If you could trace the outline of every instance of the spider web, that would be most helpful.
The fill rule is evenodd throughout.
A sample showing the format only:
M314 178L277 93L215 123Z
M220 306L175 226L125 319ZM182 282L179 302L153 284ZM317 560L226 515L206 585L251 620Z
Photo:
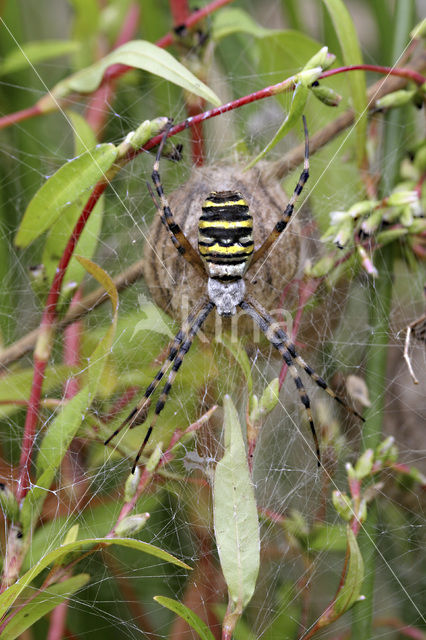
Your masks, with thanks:
M297 637L315 621L333 597L341 575L345 548L341 520L330 504L331 489L347 490L344 463L355 461L362 445L359 425L304 376L327 468L318 472L310 433L291 378L286 376L277 405L262 425L253 461L253 479L261 523L262 562L255 595L244 615L240 637ZM182 441L172 462L159 474L138 502L137 511L151 514L139 537L168 551L194 567L192 575L165 562L123 549L92 554L81 565L92 576L89 585L69 599L67 628L79 638L110 638L173 637L190 633L152 599L159 594L182 600L218 629L225 610L226 588L218 566L211 516L211 484L215 465L223 454L222 414L220 408L206 426ZM120 294L120 317L102 392L68 454L50 492L23 567L27 569L49 550L58 547L73 524L79 523L81 537L106 535L117 518L122 504L123 487L146 426L120 434L115 447L104 449L95 431L99 420L113 427L137 401L162 361L169 337L176 332L192 299L182 293L181 315L172 305L156 306L161 284L141 280ZM3 339L6 345L38 326L41 308L30 282L29 268L41 261L42 242L19 251L12 245L17 226L32 195L55 170L73 156L73 132L60 113L17 126L2 137L4 204L0 239L10 253L1 283ZM377 564L374 618L397 618L421 627L424 604L424 499L416 485L399 485L389 471L377 500ZM366 349L374 338L367 314L376 286L366 274L349 275L350 285L340 283L318 295L318 303L305 307L296 341L299 353L343 396L347 396L345 382L350 374L364 378ZM298 201L293 222L284 233L300 246L300 257L281 289L259 276L256 289L260 301L270 301L290 333L300 297L299 282L307 261L315 262L325 251L320 239L332 210L345 210L364 197L362 185L352 179L355 165L349 151L353 140L342 137L311 159L311 177L303 193L309 204ZM425 343L413 338L408 352L420 385L414 386L403 358L405 328L424 313L424 271L413 274L400 262L396 267L388 345L384 435L394 435L399 448L399 461L426 472L424 434ZM244 423L248 390L240 365L210 327L196 340L179 373L150 443L166 445L173 433L195 422L215 403L222 405L224 394L230 394ZM142 257L156 211L144 184L152 171L153 157L145 153L124 168L105 197L103 226L94 261L114 277ZM205 123L205 167L243 162L264 146L283 121L280 105L265 100L257 105ZM108 116L107 139L117 144L145 118L165 114L179 122L187 116L181 93L152 77L141 94L136 81L123 83ZM224 100L233 87L242 95L274 81L266 73L260 76L252 64L248 42L241 40L240 52L225 71L218 65L211 83ZM255 392L259 397L270 381L281 374L282 361L258 334L247 328L236 335L248 353ZM15 405L4 405L1 435L2 481L14 488L26 410ZM62 76L65 64L54 60L29 71L25 78L2 80L2 93L16 92L36 100ZM75 379L84 374L89 356L108 328L109 313L102 307L85 317L79 365L73 369ZM180 191L193 173L189 135L181 135L185 150L179 163L161 162L161 176L167 195ZM70 25L67 4L45 2L45 12L56 12L57 20L43 27L32 20L34 5L25 16L25 40L63 36L61 25ZM301 530L319 519L327 523L329 540L313 548L302 548L289 523ZM302 139L291 133L266 159L275 168L284 154ZM347 615L316 637L341 638L351 623ZM48 369L61 382L65 381L63 349L57 348ZM324 110L309 104L309 126L314 132L324 125ZM35 455L55 412L43 407ZM277 3L269 2L260 22L276 26ZM44 392L45 398L65 398L64 387L57 382ZM48 624L45 618L31 627L34 639L46 637ZM169 272L171 287L178 290L183 276L174 263ZM31 357L20 363L28 382L18 388L30 389ZM298 179L299 168L283 181L289 195ZM398 634L378 626L374 637L396 638ZM84 294L93 286L86 278ZM191 287L190 268L184 271ZM78 100L72 107L81 110Z

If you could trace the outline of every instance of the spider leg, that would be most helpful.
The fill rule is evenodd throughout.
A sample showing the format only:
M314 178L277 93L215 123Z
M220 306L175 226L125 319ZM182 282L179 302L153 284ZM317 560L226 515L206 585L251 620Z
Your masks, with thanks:
M304 406L309 423L316 451L318 466L321 466L320 452L318 439L315 428L311 410L309 397L293 361L293 356L282 339L274 328L272 318L266 314L265 316L258 311L251 303L246 300L241 302L239 306L251 316L259 326L267 338L275 348L279 351L287 365L299 394L300 400Z
M107 445L115 436L119 434L126 425L131 429L145 422L150 403L150 397L154 392L158 386L161 380L175 359L178 353L180 345L196 321L201 310L206 304L207 298L202 298L189 315L178 332L169 345L167 356L165 361L150 384L146 389L143 397L136 407L130 413L114 432L105 440L104 444Z
M173 365L166 383L164 386L156 405L153 418L134 461L132 469L133 474L144 449L154 428L159 415L164 407L177 373L182 363L184 358L191 346L194 338L200 329L207 317L215 306L213 302L207 300L184 336L179 349L174 359Z
M165 130L157 151L156 159L153 167L152 178L156 191L161 201L162 210L154 199L153 199L159 213L162 221L172 238L173 243L178 252L188 262L192 265L195 270L205 277L206 273L200 256L188 240L180 227L175 220L162 186L159 170L160 158L166 140L173 122L170 120Z
M273 329L278 339L284 344L294 361L301 366L304 370L314 381L319 387L328 393L331 397L348 411L365 423L365 420L359 413L338 396L322 377L317 374L296 351L295 345L291 341L285 332L279 327L275 323L272 317L267 312L252 296L249 295L245 298L270 325L274 325Z
M293 213L295 204L309 176L309 143L307 126L305 117L303 115L303 119L305 138L305 148L304 167L293 193L280 219L276 224L274 228L259 248L254 252L250 267L262 257L285 229Z

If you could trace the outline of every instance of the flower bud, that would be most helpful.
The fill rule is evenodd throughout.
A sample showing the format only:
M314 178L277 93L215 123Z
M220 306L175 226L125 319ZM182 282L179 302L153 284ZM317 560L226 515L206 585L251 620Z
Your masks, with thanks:
M378 202L374 200L365 200L356 203L349 208L348 212L351 217L355 219L361 216L371 213L376 206L377 206Z
M158 443L151 455L146 465L146 470L150 473L154 473L154 472L157 467L162 455L162 443Z
M339 105L340 101L342 100L342 96L329 87L321 85L311 86L311 89L316 98L326 105L331 107L335 107Z
M127 478L125 484L124 499L126 503L131 501L135 494L139 483L141 473L139 465L135 469L134 473L130 473Z
M343 249L352 237L353 233L353 221L349 218L342 223L339 228L338 232L333 240L336 245L339 249Z
M374 458L374 451L371 449L367 449L361 456L358 460L355 465L355 472L357 480L362 480L370 474L373 466Z
M390 243L402 237L403 236L407 235L408 231L406 228L398 228L394 229L389 229L378 233L377 238L377 242L381 244L381 245L385 245Z
M318 79L322 72L322 68L318 66L310 69L305 69L298 73L295 77L295 82L301 82L302 86L309 87L314 82Z
M0 483L0 506L6 518L12 521L17 520L19 513L19 507L15 497L13 493L7 485L3 483Z
M396 461L398 456L398 450L396 446L394 437L390 436L380 443L376 449L375 456L376 460L388 464Z
M387 201L388 206L397 206L412 205L418 202L418 195L417 191L413 190L403 190L399 191L395 191L388 196Z
M371 259L368 255L364 248L360 245L358 245L357 249L359 257L360 257L362 266L366 272L374 278L378 276L378 272L373 263Z
M328 47L324 46L308 61L304 67L304 70L312 69L316 67L320 67L324 70L330 67L334 63L336 56L328 52Z
M279 379L275 378L268 384L263 393L260 400L259 405L259 409L261 413L265 415L269 413L274 409L277 404L279 400Z
M382 97L375 101L375 110L381 110L391 108L399 107L409 103L413 98L416 93L416 90L398 90Z
M426 18L416 25L412 31L411 30L410 37L411 39L422 38L426 37Z
M346 521L350 521L354 515L352 501L348 495L336 490L332 492L332 499L333 505L338 514Z
M129 516L125 518L119 523L115 529L115 533L116 537L127 537L132 536L139 532L143 528L146 523L148 518L150 517L150 513L144 513L140 514L136 514Z

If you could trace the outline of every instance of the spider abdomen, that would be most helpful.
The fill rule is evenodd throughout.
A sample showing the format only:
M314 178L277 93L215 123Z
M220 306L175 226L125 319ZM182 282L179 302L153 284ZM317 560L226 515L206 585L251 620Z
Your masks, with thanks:
M198 249L209 277L225 281L241 279L248 267L254 251L253 234L253 219L246 201L239 191L222 191L220 192L211 192L202 205L202 212L198 225Z

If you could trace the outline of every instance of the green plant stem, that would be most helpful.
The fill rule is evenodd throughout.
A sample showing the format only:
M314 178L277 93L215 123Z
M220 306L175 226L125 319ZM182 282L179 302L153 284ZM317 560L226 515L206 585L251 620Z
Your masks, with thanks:
M381 439L385 400L388 334L389 336L389 319L391 308L393 281L392 273L393 265L393 248L389 245L383 249L376 262L379 273L379 277L371 282L369 294L369 324L371 337L367 352L366 375L366 382L369 390L371 405L365 413L366 422L364 426L362 436L364 448L373 448L377 446ZM365 568L365 578L362 589L365 600L356 604L353 613L352 637L358 640L368 640L371 636L373 614L376 552L377 513L374 503L368 509L368 517L358 537L358 542Z
M384 412L389 320L392 299L394 250L391 244L382 250L376 261L379 277L371 283L369 295L369 319L371 338L367 353L366 382L369 390L371 405L365 413L366 422L363 431L363 447L375 448L380 442ZM369 640L372 636L372 627L374 607L374 595L378 517L376 505L372 503L368 510L368 517L358 537L358 542L365 568L365 578L362 590L365 600L357 604L353 611L352 638L359 640ZM393 186L397 177L400 157L402 150L402 135L404 124L404 113L401 109L392 111L386 123L383 155L386 169L382 177L382 196L387 194ZM404 50L409 32L413 24L414 8L414 0L407 0L395 4L394 20L395 28L393 40L393 62L397 59L400 52Z

